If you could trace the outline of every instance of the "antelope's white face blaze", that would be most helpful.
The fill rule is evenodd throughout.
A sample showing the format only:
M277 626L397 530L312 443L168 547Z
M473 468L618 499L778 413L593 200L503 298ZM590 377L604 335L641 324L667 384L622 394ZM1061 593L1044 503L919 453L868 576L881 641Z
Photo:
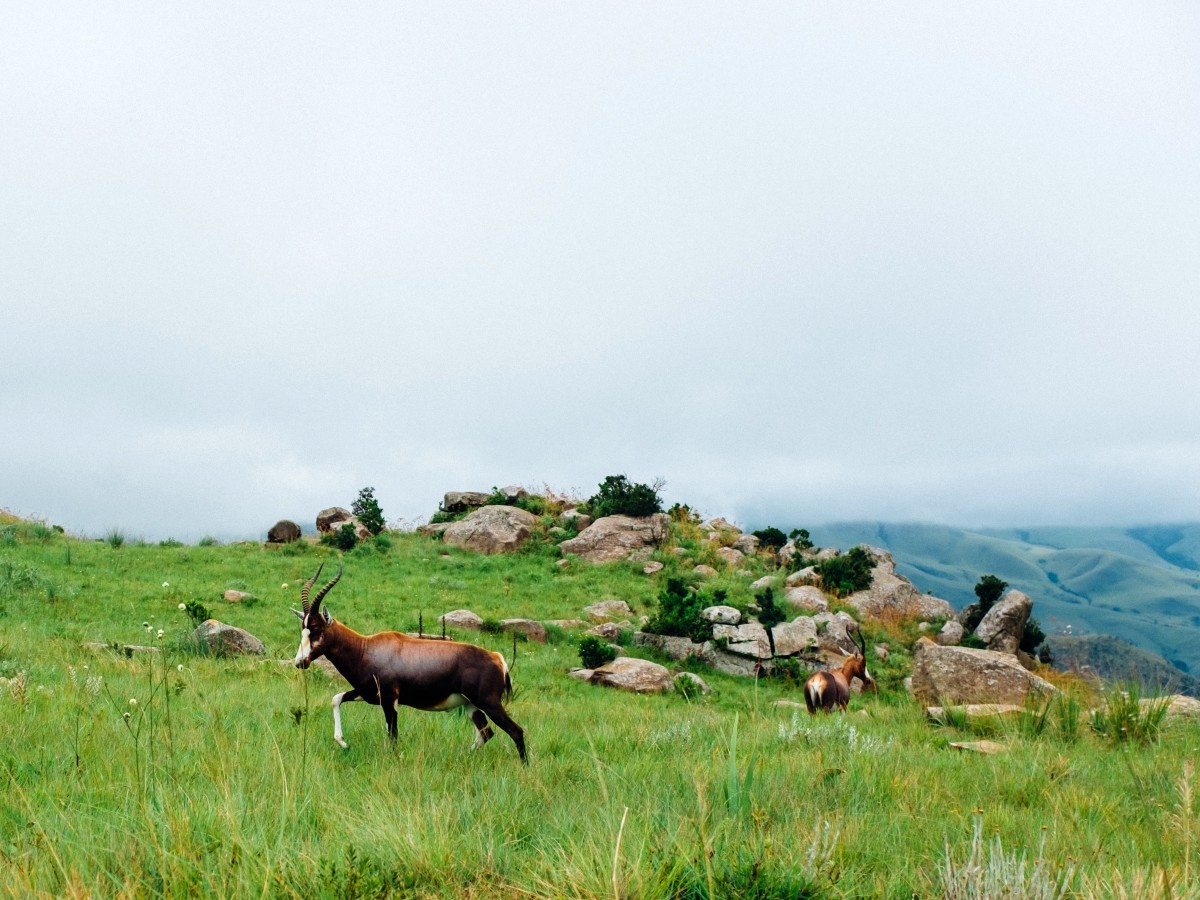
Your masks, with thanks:
M295 667L306 667L311 661L311 650L310 631L307 627L303 627L301 634L301 639L294 662Z

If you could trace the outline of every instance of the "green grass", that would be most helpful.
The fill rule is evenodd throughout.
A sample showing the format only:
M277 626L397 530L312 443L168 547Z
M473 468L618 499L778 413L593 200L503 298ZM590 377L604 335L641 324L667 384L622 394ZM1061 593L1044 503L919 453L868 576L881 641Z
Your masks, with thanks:
M991 872L1039 852L1050 875L1074 866L1072 889L1134 882L1160 871L1191 877L1197 837L1195 803L1180 787L1200 735L1196 727L1169 723L1152 745L1111 744L1077 724L1061 739L1058 712L998 735L1010 752L986 758L951 750L961 731L933 725L899 689L853 700L849 715L813 717L773 701L801 699L798 686L782 680L751 682L705 672L711 696L636 696L580 684L565 673L579 662L575 634L554 628L550 643L518 643L510 712L526 731L532 764L524 769L504 734L472 754L473 729L465 716L401 710L399 741L389 744L379 709L356 703L342 708L348 751L334 745L329 701L338 685L321 674L277 663L296 653L299 586L333 551L313 546L167 546L75 540L18 527L0 548L0 675L21 679L21 688L0 689L0 896L555 897L906 897L938 895L949 872L1003 844ZM347 553L343 580L327 599L335 616L361 632L435 626L437 615L464 606L487 618L577 619L583 606L611 596L627 600L639 615L651 612L658 584L633 565L559 567L544 548L510 557L480 557L412 534L391 534L389 543ZM267 644L269 660L219 659L188 653L188 602L253 632ZM160 645L165 653L132 656L82 650L86 641ZM472 633L459 636L511 654L510 636ZM236 583L260 600L253 606L224 603L222 593ZM749 579L726 573L719 582L739 601Z

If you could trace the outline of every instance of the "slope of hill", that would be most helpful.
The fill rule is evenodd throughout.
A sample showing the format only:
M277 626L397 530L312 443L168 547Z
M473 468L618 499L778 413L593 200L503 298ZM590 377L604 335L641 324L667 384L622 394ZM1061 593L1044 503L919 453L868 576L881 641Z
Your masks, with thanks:
M1049 528L972 531L937 525L859 522L832 524L811 529L816 544L845 548L861 542L887 549L896 556L898 570L922 590L941 596L960 607L974 600L973 587L982 574L996 574L1035 600L1035 614L1048 634L1111 634L1164 658L1184 671L1200 671L1200 524L1138 528Z

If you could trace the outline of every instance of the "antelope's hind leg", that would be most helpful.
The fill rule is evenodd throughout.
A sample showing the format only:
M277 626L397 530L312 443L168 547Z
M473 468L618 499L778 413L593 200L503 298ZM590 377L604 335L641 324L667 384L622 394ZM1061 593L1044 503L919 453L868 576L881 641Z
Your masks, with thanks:
M471 749L473 751L477 750L493 737L493 731L484 712L472 705L469 714L472 722L477 732L475 741Z
M478 704L492 722L507 733L516 745L522 763L528 764L523 731L520 726L511 719L501 704L497 702L493 704Z

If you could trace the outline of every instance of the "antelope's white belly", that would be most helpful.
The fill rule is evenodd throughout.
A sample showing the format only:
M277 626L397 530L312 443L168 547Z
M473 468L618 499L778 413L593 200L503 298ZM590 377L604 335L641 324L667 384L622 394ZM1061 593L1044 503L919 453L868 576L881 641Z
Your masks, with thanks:
M457 693L451 693L442 702L436 705L424 708L428 711L446 711L458 708L468 704L468 700L461 694Z

